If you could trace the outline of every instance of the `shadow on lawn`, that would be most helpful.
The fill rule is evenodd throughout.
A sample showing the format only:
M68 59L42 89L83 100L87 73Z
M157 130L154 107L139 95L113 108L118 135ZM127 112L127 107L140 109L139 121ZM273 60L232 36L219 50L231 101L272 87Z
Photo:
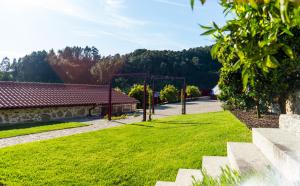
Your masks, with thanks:
M46 122L44 123L29 123L19 124L8 126L2 126L0 127L0 131L8 130L21 129L25 129L34 127L43 126L51 125L60 123L62 124L66 122ZM1 184L0 182L0 186L2 186Z
M129 124L132 126L144 127L149 128L167 129L181 128L194 127L198 127L203 124L212 124L210 123L198 123L200 122L196 123L197 122L191 123L184 123L180 122L182 123L162 122L155 122L154 121L154 125L147 125L135 123L136 124ZM158 125L156 126L155 124L164 124L162 125Z
M179 125L202 125L212 124L213 123L205 122L190 122L174 121L155 121L155 123L164 124Z
M149 125L137 124L130 124L134 126L138 126L150 128L156 127L154 126Z

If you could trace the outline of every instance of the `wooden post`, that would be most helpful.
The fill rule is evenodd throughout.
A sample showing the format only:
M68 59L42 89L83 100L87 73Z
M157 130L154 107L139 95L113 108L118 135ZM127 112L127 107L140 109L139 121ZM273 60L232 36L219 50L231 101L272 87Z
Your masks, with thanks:
M152 119L152 112L151 114L152 110L152 106L153 108L152 102L153 104L152 100L153 96L153 91L149 91L149 95L148 99L149 103L148 101L149 107L149 114L148 121L151 121Z
M182 114L185 115L186 113L186 83L184 78L183 87L183 109Z
M152 92L153 90L152 95L152 114L155 114L155 107L154 109L155 105L155 99L154 95L155 91L154 88L155 90L154 81L153 79L152 81ZM151 110L150 111L151 113Z
M143 103L143 121L146 121L146 105L147 101L146 97L147 89L146 80L144 80L144 88Z
M112 115L112 81L110 81L109 84L109 91L108 95L109 93L108 106L108 120L111 121Z

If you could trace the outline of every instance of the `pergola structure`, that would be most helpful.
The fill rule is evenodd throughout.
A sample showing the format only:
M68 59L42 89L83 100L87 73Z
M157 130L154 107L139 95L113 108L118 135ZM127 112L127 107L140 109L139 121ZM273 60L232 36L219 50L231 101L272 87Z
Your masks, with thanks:
M183 100L181 97L182 101L181 99L182 107L182 114L186 114L186 78L184 77L180 77L164 76L151 76L152 84L152 89L154 92L155 88L155 81L160 80L178 80L182 81L182 86L183 96ZM155 105L154 100L154 95L153 93L152 102L152 113L154 114L155 112L154 103Z
M112 113L112 83L114 78L119 77L136 77L143 78L144 82L143 81L144 88L143 103L143 120L141 121L146 121L146 100L147 84L148 74L146 73L124 73L122 74L117 74L113 75L109 83L109 90L108 107L108 120L111 121Z
M147 101L146 97L147 91L147 80L148 80L150 76L146 73L123 73L121 74L117 74L113 75L109 83L109 89L108 108L108 120L111 121L112 115L112 83L115 77L138 77L143 79L143 93L144 91L143 98L143 104L142 102L143 108L143 120L141 121L146 121L146 105ZM153 75L152 77L151 75L152 87L153 92L155 88L155 81L160 80L178 80L182 81L182 87L183 95L183 99L181 100L182 104L182 114L186 114L186 79L185 77L181 77L161 76L157 76ZM154 106L154 94L152 94L152 113L154 114L155 111Z

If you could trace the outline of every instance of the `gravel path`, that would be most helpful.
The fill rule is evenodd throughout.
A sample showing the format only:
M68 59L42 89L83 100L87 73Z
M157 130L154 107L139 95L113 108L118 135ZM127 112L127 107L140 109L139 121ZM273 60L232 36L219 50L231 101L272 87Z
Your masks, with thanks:
M96 119L92 120L82 119L77 121L89 124L89 126L67 129L59 130L27 135L8 138L0 139L0 148L6 147L19 144L37 141L44 140L83 133L100 130L113 127L119 126L124 124L128 124L141 121L142 115L138 117L132 117L125 119L110 122L106 120L102 119ZM220 102L206 99L200 99L200 100L187 103L187 114L191 114L209 112L214 112L222 110ZM173 115L177 115L181 113L181 104L168 104L161 106L157 107L155 114L152 118L159 118Z

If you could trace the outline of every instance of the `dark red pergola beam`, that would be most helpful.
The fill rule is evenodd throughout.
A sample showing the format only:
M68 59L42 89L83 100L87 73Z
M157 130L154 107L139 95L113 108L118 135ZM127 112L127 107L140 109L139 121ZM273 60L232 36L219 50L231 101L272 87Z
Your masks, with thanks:
M184 77L180 77L164 76L151 76L152 84L152 89L154 92L155 85L154 81L157 80L181 80L183 81L182 88L184 97L182 101L182 114L186 114L186 78ZM154 95L153 93L152 102L153 103L152 110L153 115L155 111L154 106Z
M146 121L146 100L147 86L147 82L148 74L146 73L123 73L121 74L114 74L111 79L109 83L109 95L108 106L108 120L111 121L112 113L112 82L115 77L140 77L144 79L144 86L143 105L143 120L141 121Z

